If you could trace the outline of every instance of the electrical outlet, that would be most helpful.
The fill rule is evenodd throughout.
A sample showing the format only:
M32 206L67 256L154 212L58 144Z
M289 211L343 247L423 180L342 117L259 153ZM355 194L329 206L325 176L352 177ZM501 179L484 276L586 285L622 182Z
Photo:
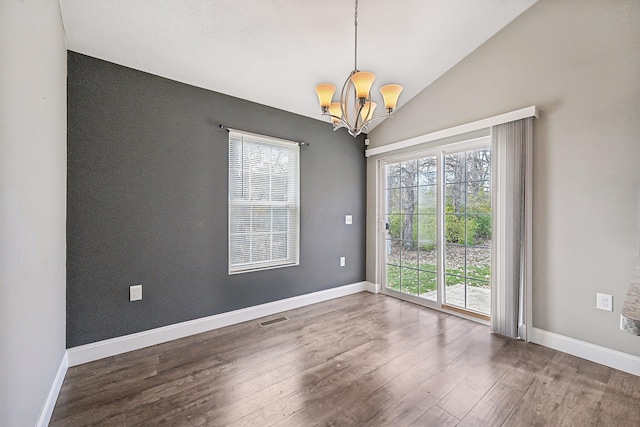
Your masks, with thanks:
M142 285L134 285L130 286L130 301L135 301L142 300Z
M612 295L600 293L597 293L597 299L596 308L599 309L607 311L612 311L613 307L613 299Z
M345 224L350 225L352 224L352 215L346 215L345 218Z
M345 257L340 257L340 266L343 266L341 267L345 266L346 262L346 261Z

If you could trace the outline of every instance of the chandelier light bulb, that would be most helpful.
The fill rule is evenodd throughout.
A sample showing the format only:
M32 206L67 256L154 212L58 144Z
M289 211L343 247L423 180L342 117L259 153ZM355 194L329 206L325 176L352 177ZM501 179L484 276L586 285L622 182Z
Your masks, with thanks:
M326 83L316 85L315 90L321 107L325 108L329 108L331 104L333 95L336 90L336 86L332 84Z
M374 112L377 106L376 102L369 101L364 104L364 105L362 109L360 115L361 113L362 122L364 123L372 119L373 117Z
M331 116L332 123L335 125L339 124L340 120L342 116L342 106L340 102L336 101L331 103L329 107L329 113Z
M363 71L359 71L352 75L351 79L356 89L357 97L361 99L364 98L369 98L370 90L373 83L376 77L374 73Z
M396 108L398 98L403 89L402 85L396 84L388 84L380 88L380 91L385 103L385 108L389 114Z

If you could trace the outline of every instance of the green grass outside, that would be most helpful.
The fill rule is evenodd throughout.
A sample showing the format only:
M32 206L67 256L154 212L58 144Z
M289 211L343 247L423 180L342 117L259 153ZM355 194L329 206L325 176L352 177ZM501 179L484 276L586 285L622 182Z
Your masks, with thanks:
M436 289L437 285L436 265L426 264L422 266L423 270L418 270L418 265L406 263L402 268L392 265L387 265L387 287L396 290L413 295L419 295ZM490 285L490 265L484 265L480 266L467 266L467 285L477 287L486 287ZM457 268L453 269L448 269L445 275L445 285L448 286L465 283L465 273L464 268Z

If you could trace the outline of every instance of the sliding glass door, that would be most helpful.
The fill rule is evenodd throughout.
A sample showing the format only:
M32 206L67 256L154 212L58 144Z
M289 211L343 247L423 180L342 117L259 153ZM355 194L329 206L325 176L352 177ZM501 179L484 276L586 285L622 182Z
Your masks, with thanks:
M466 309L489 316L491 303L490 292L491 268L491 190L490 175L491 157L490 148L457 152L444 155L444 270L445 293L444 303L454 307Z
M385 198L386 202L386 239L385 244L386 262L386 285L389 289L431 300L437 301L437 211L436 207L437 187L437 158L433 155L400 162L387 164L385 168L386 182Z
M385 292L429 305L457 311L483 318L490 316L491 244L491 151L487 141L459 146L455 149L440 150L398 159L389 159L381 162L382 204L384 231L382 254L382 278Z

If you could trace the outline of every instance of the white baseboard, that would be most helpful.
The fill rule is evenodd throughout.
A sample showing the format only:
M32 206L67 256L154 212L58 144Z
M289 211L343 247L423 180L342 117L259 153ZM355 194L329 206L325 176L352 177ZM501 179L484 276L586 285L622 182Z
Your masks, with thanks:
M379 283L365 282L367 287L367 291L374 294L377 294L381 292L381 286Z
M376 285L365 281L307 294L220 314L166 326L146 331L71 348L67 350L69 366L74 366L119 354L162 343L192 335L260 318L281 312L356 293L364 291L371 291L376 289Z
M49 392L46 400L36 424L37 427L45 427L49 425L52 414L69 365L67 352L65 352Z
M640 357L610 349L582 341L536 328L532 328L531 332L531 336L529 341L588 360L616 369L639 376L640 376Z

